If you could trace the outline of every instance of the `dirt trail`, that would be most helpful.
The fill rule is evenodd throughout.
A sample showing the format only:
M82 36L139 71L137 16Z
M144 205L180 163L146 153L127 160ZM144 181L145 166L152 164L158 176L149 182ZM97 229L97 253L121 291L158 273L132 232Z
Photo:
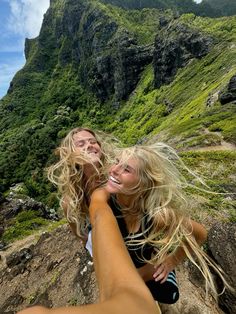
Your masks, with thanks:
M219 145L211 146L197 147L195 148L193 147L189 149L186 150L189 151L187 150L196 151L227 151L225 150L235 151L236 149L236 145L225 141L224 140L222 135L221 132L212 132L205 128L203 133L208 134L214 134L218 135L221 139L221 144Z
M233 151L236 150L236 145L223 141L222 140L221 145L211 146L199 147L195 148L191 148L190 150L197 151L222 151L229 150Z

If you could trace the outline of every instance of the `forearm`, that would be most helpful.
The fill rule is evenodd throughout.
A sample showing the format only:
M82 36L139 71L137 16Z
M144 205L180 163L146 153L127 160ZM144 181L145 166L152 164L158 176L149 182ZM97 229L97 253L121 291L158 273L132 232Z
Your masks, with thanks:
M92 238L95 270L98 280L100 295L100 300L109 302L115 299L121 299L125 306L121 307L121 302L114 302L114 307L121 308L116 313L126 313L126 308L128 313L159 313L156 309L156 307L151 295L143 281L138 274L136 269L130 257L120 232L116 219L107 203L104 204L103 201L92 198L89 210L92 227ZM146 310L141 311L142 307L140 301L145 303Z
M98 205L98 207L90 208L90 218L92 225L92 233L93 253L95 262L95 270L99 285L100 299L103 301L109 298L120 289L124 288L132 283L133 281L132 277L137 280L136 276L130 276L128 269L135 273L137 272L131 260L119 231L119 229L116 220L111 211L110 208L100 210ZM99 262L100 260L107 261L102 263Z

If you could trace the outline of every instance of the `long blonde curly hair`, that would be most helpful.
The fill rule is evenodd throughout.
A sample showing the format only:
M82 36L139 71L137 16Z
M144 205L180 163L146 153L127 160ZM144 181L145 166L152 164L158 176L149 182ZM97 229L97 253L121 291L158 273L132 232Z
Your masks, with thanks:
M68 222L76 226L76 234L82 238L87 234L89 222L88 215L88 209L90 197L93 190L106 181L107 175L107 167L111 162L114 152L114 148L118 142L115 138L102 132L96 132L86 127L79 127L71 130L62 141L60 146L54 151L59 157L59 161L47 168L47 172L48 178L52 183L58 187L61 208L66 208L65 214ZM102 155L98 165L92 163L86 154L82 152L78 154L73 138L75 134L82 131L88 131L96 140L101 149ZM84 165L91 164L94 170L92 175L88 178L84 174Z
M135 187L128 191L125 191L124 194L134 195L131 204L127 207L122 209L123 215L132 215L141 222L141 233L130 233L126 241L127 245L134 248L138 245L142 246L148 244L154 247L155 254L148 261L143 258L144 261L155 265L161 264L165 259L167 255L174 251L177 247L181 246L189 259L200 271L205 279L207 293L209 289L217 296L217 289L214 282L212 274L209 269L209 265L219 275L226 287L232 289L225 280L224 272L202 249L196 241L192 233L192 226L190 222L190 196L184 192L185 188L190 187L196 189L202 189L210 192L209 189L200 178L185 165L174 149L163 143L155 143L155 144L144 146L139 145L120 150L119 164L125 166L130 158L136 160L138 165L137 173L139 180ZM184 174L186 172L202 185L202 188L196 186L189 183ZM143 240L139 240L141 235L144 235ZM160 230L160 225L163 226Z

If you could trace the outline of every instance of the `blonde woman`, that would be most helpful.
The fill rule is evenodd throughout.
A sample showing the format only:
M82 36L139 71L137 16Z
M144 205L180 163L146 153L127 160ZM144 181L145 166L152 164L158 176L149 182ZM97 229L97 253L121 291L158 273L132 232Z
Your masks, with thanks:
M85 240L88 234L89 226L88 208L90 201L90 197L93 190L98 187L106 181L107 177L105 170L114 152L114 139L104 134L96 132L88 128L80 127L71 130L56 150L56 152L59 156L59 161L50 167L48 169L48 177L51 182L57 186L60 197L60 204L69 223L73 232L80 238Z
M48 177L51 182L58 186L60 197L60 204L70 225L73 232L82 239L86 247L92 256L92 247L90 227L90 223L88 215L88 208L90 201L90 197L94 189L106 183L108 178L108 167L114 159L116 148L114 144L115 139L103 134L101 135L87 128L76 128L71 130L62 142L60 146L56 151L59 155L60 159L57 163L48 169ZM155 299L167 303L174 303L178 300L179 294L174 272L169 277L167 282L163 285L158 287L155 284ZM142 269L145 264L140 264L140 273L145 280L147 273L146 268Z
M168 286L164 288L169 279L170 274L177 265L187 256L200 270L206 280L206 288L210 287L215 295L217 293L208 264L219 274L226 286L227 284L223 277L222 272L217 266L204 252L200 246L206 240L207 232L202 225L190 219L188 198L184 193L183 188L188 186L187 182L177 169L176 164L188 170L173 149L162 143L148 146L136 146L122 150L118 156L116 163L110 168L108 181L105 189L99 189L93 193L92 201L107 202L115 215L133 261L146 283L155 299L161 302L170 291Z

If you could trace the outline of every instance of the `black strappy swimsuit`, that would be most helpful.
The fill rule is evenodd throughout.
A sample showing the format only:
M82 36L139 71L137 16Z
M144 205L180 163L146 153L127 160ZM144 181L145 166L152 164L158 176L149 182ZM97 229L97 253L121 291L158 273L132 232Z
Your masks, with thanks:
M175 271L170 272L166 281L162 285L159 281L151 280L146 283L155 300L162 303L172 304L176 302L179 298L179 291L178 286L176 280ZM128 251L136 268L140 268L146 264L142 259L150 260L153 252L153 247L147 244L143 246L127 246ZM121 209L114 196L112 195L108 203L112 210L117 220L122 236L125 240L127 239L129 234L125 220L122 214ZM141 235L135 239L139 240L144 239L144 235ZM148 222L147 220L143 222L148 229ZM135 234L141 233L141 225L139 231Z

